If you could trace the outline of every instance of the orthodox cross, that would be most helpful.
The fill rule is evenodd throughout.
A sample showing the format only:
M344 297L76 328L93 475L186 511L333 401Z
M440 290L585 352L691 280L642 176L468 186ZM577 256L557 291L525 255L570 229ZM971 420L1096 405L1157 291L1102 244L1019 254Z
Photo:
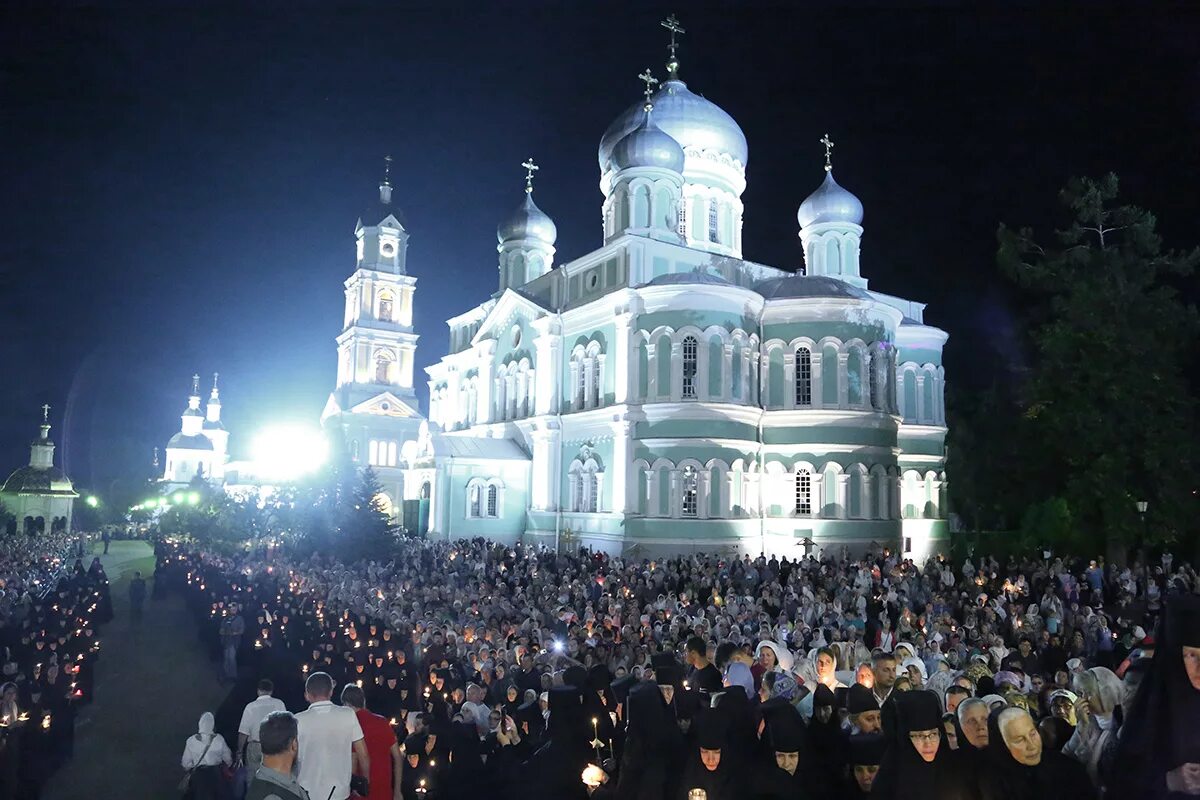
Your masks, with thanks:
M200 376L197 374L193 374L193 388L192 393L197 396L199 392L199 382Z
M218 389L218 381L219 373L214 371L213 376L213 390L215 393Z
M526 184L525 193L532 193L533 189L533 181L534 173L541 168L533 161L532 157L530 157L520 165L526 169L526 177L525 175Z
M384 156L385 166L385 174L383 179L383 183L390 186L390 166L392 162L392 158L390 154Z
M676 58L676 53L677 43L676 38L677 34L682 34L686 32L674 14L671 14L659 24L663 27L670 31L671 35L669 46L669 54L668 71L673 77L678 70L678 62Z
M825 171L829 172L832 168L831 163L831 152L835 144L827 133L818 141L825 146Z
M42 405L43 417L43 422L46 423L48 422L48 413L51 407L47 404Z
M650 98L653 93L653 86L658 84L659 82L652 74L648 66L645 71L637 76L645 85L644 94L646 102L646 110L649 111L652 107Z

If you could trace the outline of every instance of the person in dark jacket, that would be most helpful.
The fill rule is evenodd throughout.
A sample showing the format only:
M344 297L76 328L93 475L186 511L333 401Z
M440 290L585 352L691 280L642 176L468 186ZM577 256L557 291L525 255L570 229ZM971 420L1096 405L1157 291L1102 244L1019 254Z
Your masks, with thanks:
M298 726L295 716L285 711L276 711L267 716L260 725L259 736L264 760L248 785L245 800L310 800L307 793L291 775L298 750Z

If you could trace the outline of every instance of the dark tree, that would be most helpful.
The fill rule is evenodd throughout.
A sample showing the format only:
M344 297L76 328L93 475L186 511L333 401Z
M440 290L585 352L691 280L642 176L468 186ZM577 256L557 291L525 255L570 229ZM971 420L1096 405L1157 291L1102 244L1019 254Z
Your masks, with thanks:
M1039 241L1031 230L1000 227L998 260L1002 269L1030 293L1028 337L1033 360L1023 404L1024 438L1030 448L1011 468L1023 469L1030 463L1051 467L1038 495L1024 498L1030 505L1059 497L1066 501L1069 519L1091 543L1106 537L1114 549L1140 542L1143 523L1150 541L1175 541L1194 531L1197 509L1194 481L1196 463L1197 405L1188 378L1196 360L1197 313L1179 292L1200 258L1200 250L1183 253L1164 250L1152 213L1118 202L1118 180L1111 174L1100 180L1076 179L1060 194L1073 219L1049 241ZM1146 521L1140 520L1135 503L1141 499L1150 503Z
M397 532L380 499L383 489L374 470L368 466L361 471L341 510L341 523L339 527L338 554L343 560L352 561L365 558L386 558L395 546Z

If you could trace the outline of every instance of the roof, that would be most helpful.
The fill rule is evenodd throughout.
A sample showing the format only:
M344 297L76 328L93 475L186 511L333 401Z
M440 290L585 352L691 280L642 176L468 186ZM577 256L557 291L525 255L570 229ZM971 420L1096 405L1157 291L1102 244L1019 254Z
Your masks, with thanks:
M3 486L2 491L9 494L37 494L46 495L77 496L70 480L62 471L56 468L39 468L31 466L25 466L14 471L9 477Z
M779 299L835 297L836 298L872 299L869 293L864 290L834 278L823 276L790 275L765 281L754 288L767 300Z
M181 433L177 433L167 442L167 447L175 449L206 450L209 451L213 450L212 442L206 437L202 435L197 435L189 436Z
M530 461L530 456L511 439L481 438L462 436L449 436L443 435L433 437L432 442L435 457L499 460L513 460Z
M705 284L730 286L734 285L723 277L705 271L695 270L673 273L655 277L644 285L653 286L691 284Z

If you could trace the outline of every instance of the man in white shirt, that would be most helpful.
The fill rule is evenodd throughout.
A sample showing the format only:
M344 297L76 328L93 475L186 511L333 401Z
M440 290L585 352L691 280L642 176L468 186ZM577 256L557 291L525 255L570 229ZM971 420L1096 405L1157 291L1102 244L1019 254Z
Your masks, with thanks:
M361 728L354 710L331 702L334 684L330 674L318 672L309 676L305 685L305 698L311 704L307 710L297 714L299 748L297 757L298 765L298 781L311 797L332 800L347 800L350 795L350 780L355 764L360 775L370 775L370 762Z
M237 764L245 763L248 779L252 779L262 761L262 751L259 739L259 726L268 715L276 711L286 711L284 703L273 696L273 682L268 679L261 679L257 686L257 698L245 706L238 729Z

